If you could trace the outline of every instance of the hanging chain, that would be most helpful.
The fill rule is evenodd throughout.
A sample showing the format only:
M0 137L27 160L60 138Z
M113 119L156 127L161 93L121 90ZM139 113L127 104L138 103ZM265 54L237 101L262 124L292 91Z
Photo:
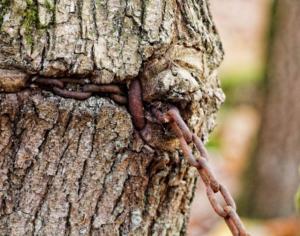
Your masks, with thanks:
M233 198L225 186L218 182L208 162L208 154L201 140L196 134L192 133L181 116L179 110L174 106L169 106L169 109L165 112L160 111L157 107L153 107L151 111L158 121L163 124L169 124L172 130L178 139L184 156L188 163L197 169L201 178L205 185L207 196L216 214L223 218L234 236L250 236L246 232L245 228L241 220L236 211L236 205ZM59 79L35 77L30 80L30 84L34 84L46 90L49 90L62 97L83 100L87 99L94 94L108 96L117 103L124 105L128 104L129 113L131 114L133 123L136 129L142 132L147 122L144 115L144 109L142 95L142 88L139 79L132 80L128 90L128 94L118 85L106 85L91 84L89 80L81 79L63 78ZM192 142L199 152L201 158L195 158L193 151L190 146ZM76 84L80 89L68 89L69 84ZM218 194L222 196L224 204L222 205L217 198Z
M203 144L201 140L198 136L191 132L181 116L178 109L176 107L172 106L167 112L163 113L157 109L153 107L153 112L158 120L162 123L169 123L172 130L176 136L179 140L182 151L185 158L191 166L195 167L198 171L201 178L205 185L206 189L206 193L209 200L215 212L221 217L223 217L230 230L234 236L250 236L246 232L246 230L241 220L236 211L236 206L235 202L233 198L225 186L218 182L208 162L208 155ZM193 154L193 152L189 145L192 142L200 154L200 158L197 159ZM225 203L224 207L217 199L217 194L221 195Z

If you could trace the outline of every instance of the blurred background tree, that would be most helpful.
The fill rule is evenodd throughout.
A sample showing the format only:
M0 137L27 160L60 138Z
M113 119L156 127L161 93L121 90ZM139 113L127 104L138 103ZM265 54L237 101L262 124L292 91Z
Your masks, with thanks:
M298 186L300 182L298 171L300 163L300 82L299 76L300 72L300 33L299 29L300 15L300 1L278 0L274 3L268 61L266 81L266 92L264 106L262 110L262 119L261 128L258 136L257 147L249 166L244 194L244 208L246 213L252 216L263 217L279 217L288 216L295 213L294 198Z

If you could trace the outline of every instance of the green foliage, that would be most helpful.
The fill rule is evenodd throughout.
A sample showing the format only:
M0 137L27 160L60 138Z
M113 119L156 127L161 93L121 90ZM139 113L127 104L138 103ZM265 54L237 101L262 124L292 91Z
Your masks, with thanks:
M211 138L210 138L206 146L208 147L206 148L213 149L218 149L220 146L220 139L215 135Z
M252 92L260 92L261 88L263 88L264 68L251 67L249 68L240 68L235 71L231 71L230 73L225 73L221 76L222 86L223 91L226 95L226 99L225 103L223 107L224 109L229 108L237 104L242 103L246 103L254 101L253 96L257 96Z
M300 186L296 194L295 198L295 202L296 208L298 213L300 213Z
M298 190L295 196L295 204L297 212L300 213L300 185L298 189ZM300 167L299 169L299 176L300 174Z
M262 76L262 71L264 71L260 68L243 68L245 69L241 69L233 71L232 71L229 73L224 73L221 77L222 85L223 89L232 88L240 85L252 83L255 83L261 80Z
M253 91L257 93L259 92L258 90L260 89L263 82L264 72L264 68L258 68L257 66L253 66L248 68L239 68L235 70L230 70L230 73L225 73L221 74L221 86L226 96L225 104L221 108L218 115L219 119L222 120L233 110L234 110L235 106L241 103L246 103L249 101L255 103L253 96ZM217 131L219 129L215 129L211 135L207 144L205 145L210 149L219 149L221 144L221 138Z

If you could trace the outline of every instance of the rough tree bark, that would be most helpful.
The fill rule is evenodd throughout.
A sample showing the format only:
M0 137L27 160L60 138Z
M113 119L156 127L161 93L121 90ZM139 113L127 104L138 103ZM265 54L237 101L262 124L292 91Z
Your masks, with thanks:
M175 139L154 123L148 144L143 143L137 136L126 107L118 105L109 99L94 96L85 101L66 99L38 89L23 88L22 81L34 76L86 78L95 83L114 83L128 85L131 79L139 77L142 82L145 102L149 103L158 100L178 104L190 125L204 140L213 127L215 113L224 98L217 79L216 70L223 58L223 51L210 14L207 1L155 0L94 0L86 1L64 0L1 0L0 5L0 87L0 166L0 235L179 235L184 234L195 183L195 173L182 158ZM155 146L156 152L152 151L149 145Z
M259 136L257 149L251 165L249 169L248 181L249 185L246 185L246 194L245 199L247 203L244 207L247 213L255 216L268 217L279 217L288 216L295 213L294 198L300 179L298 173L298 169L300 165L300 148L299 144L300 138L300 108L299 104L300 92L300 82L299 78L300 70L299 64L300 46L300 32L297 30L300 19L300 1L279 0L281 1L275 1L273 22L274 26L271 42L268 68L267 91L265 105L263 111L262 127Z

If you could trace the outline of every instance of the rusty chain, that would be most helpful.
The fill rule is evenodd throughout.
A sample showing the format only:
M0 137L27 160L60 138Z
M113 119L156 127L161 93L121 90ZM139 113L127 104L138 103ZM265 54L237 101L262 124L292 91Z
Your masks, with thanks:
M230 230L234 236L249 236L241 220L236 211L236 206L235 202L233 198L225 186L218 182L208 162L208 155L202 142L200 138L196 135L192 133L184 121L176 107L172 106L169 110L164 113L161 112L155 108L153 110L156 117L160 122L165 123L169 123L172 130L179 140L182 151L185 158L191 166L195 167L198 171L201 178L205 185L208 198L214 210L218 215L224 219ZM193 154L193 152L189 144L192 142L200 154L200 158L197 159ZM220 194L223 198L225 205L224 207L217 199L217 194Z
M210 203L216 214L224 219L233 236L249 236L241 220L236 211L236 205L233 198L225 186L220 183L216 178L208 162L208 154L200 138L195 134L191 132L184 120L181 116L179 110L174 106L168 106L168 110L163 112L158 108L153 106L151 112L158 121L163 124L169 124L171 129L179 140L183 155L189 164L197 169L201 178L205 185L206 189L206 193ZM133 124L138 130L142 132L146 125L142 95L142 88L139 80L135 79L130 83L127 96L125 91L117 85L105 85L91 84L89 80L65 78L59 79L35 77L30 80L31 84L36 85L46 90L49 90L62 97L84 100L90 97L94 94L108 96L117 103L124 105L128 105L128 110L132 117ZM200 154L200 158L196 158L190 145L192 142ZM70 83L78 86L76 90L67 88ZM222 205L217 198L218 194L222 196L224 204Z
M109 97L117 103L124 105L127 104L127 98L124 91L117 85L108 85L104 84L100 85L96 84L90 84L89 80L79 79L75 79L67 78L59 79L47 78L35 77L31 79L31 83L34 84L39 85L40 87L51 91L57 95L67 98L71 98L79 100L84 100L90 98L94 94L96 94ZM79 89L75 90L71 90L66 87L70 84L78 85Z

